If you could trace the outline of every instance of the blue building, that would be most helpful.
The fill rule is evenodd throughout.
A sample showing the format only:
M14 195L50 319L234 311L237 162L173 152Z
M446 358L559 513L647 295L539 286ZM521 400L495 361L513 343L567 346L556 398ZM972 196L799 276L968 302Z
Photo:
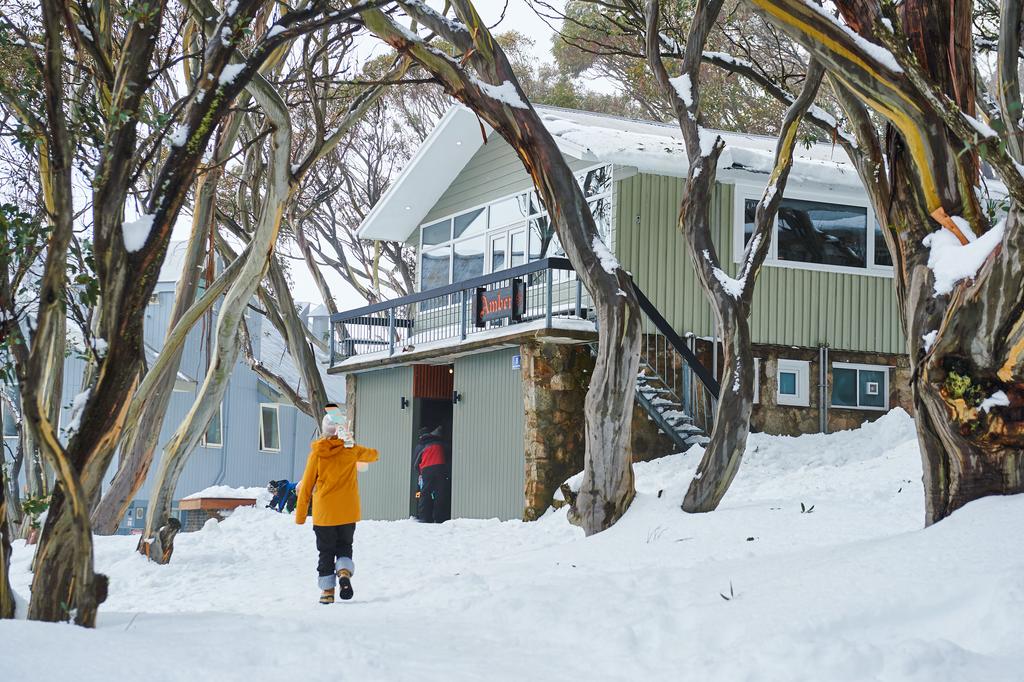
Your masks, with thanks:
M214 485L239 486L266 486L269 480L283 479L296 480L303 471L310 444L317 431L315 422L259 377L249 367L243 353L232 376L219 411L208 426L204 439L191 455L179 481L175 496L176 500ZM122 521L119 532L126 534L145 526L148 499L163 448L188 413L204 378L213 344L215 314L198 322L188 335L177 378L149 475ZM173 307L176 285L186 244L172 243L145 315L146 363L150 367L161 349ZM255 357L272 372L280 376L302 396L308 394L301 376L288 353L285 341L253 303L245 317L251 337ZM65 362L65 378L62 395L61 428L68 423L71 402L80 391L85 362L74 353ZM311 330L326 338L328 323L326 308L306 305L302 317ZM322 373L329 398L340 404L345 400L344 379ZM17 448L17 430L9 412L4 406L4 439L13 451ZM112 479L117 465L116 456L109 475Z

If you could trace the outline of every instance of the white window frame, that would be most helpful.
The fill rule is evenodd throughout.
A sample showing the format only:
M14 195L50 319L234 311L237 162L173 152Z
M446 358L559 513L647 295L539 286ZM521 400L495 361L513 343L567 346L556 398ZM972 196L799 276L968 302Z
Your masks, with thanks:
M870 263L864 268L782 260L778 258L778 216L774 218L771 244L764 265L772 267L874 276L891 278L895 274L892 266L874 264L875 237L877 222L872 206L866 196L846 188L837 188L833 186L823 186L820 191L809 191L804 188L786 189L784 198L853 207L865 208L867 217L867 253ZM760 201L765 187L750 183L737 182L734 186L733 227L733 263L741 263L744 252L744 226L745 204L747 200Z
M4 439L13 440L18 440L18 434L8 435L4 432L4 419L9 415L12 421L15 421L15 426L17 427L15 416L10 410L9 406L7 405L6 401L0 400L0 434Z
M803 407L809 407L810 361L778 358L776 372L776 404L781 405ZM782 394L780 391L781 383L780 379L783 372L796 374L796 395Z
M216 448L218 449L223 447L224 435L223 406L222 402L218 407L218 413L217 418L220 423L220 429L221 443L209 443L207 440L206 435L209 429L209 424L203 432L200 443L200 447L212 448Z
M139 520L143 519L144 515L144 511L143 507L139 506L135 508L135 519Z
M258 403L259 409L259 432L258 436L259 442L259 450L263 452L281 452L281 446L280 409L280 405L276 403ZM264 409L266 408L274 410L277 423L278 447L276 448L265 447L263 440L264 434Z
M761 359L755 356L754 361L754 370L753 393L753 404L759 404L760 376L760 369Z
M856 363L832 362L832 369L843 369L854 370L858 371L857 384L857 406L837 405L832 402L834 383L834 374L829 386L829 404L831 409L847 409L886 412L891 409L889 388L890 384L890 371L893 366L885 365L876 365ZM860 388L859 374L861 370L881 372L884 378L881 393L885 399L885 406L881 407L874 406L860 405Z
M416 229L417 260L416 277L416 293L422 292L420 259L424 250L444 246L451 247L449 262L449 283L452 282L454 263L454 246L464 240L471 239L479 235L454 239L425 247L422 242L423 228L447 220L452 221L459 216L480 209L486 209L487 221L484 259L484 274L491 274L489 256L490 236L504 232L508 233L525 226L527 230L527 253L525 262L529 264L529 241L530 237L529 220L549 215L543 210L491 230L490 223L490 206L526 193L536 192L535 188L531 186L524 189L494 198L484 203L461 209L455 212L423 222ZM615 164L599 163L574 172L574 176L578 178L594 170L608 166L612 172L608 191L585 198L588 204L606 197L610 203L609 209L611 218L607 246L614 254L614 246L616 229L615 218L615 183L617 178Z

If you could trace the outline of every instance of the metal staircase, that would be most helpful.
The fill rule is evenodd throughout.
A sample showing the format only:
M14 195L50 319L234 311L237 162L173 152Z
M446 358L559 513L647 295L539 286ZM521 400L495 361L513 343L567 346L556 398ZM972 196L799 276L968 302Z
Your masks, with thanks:
M694 352L692 337L685 340L678 335L634 281L634 289L644 316L639 370L636 385L636 399L651 419L682 451L695 444L706 445L713 427L714 417L720 387L710 370L701 363Z

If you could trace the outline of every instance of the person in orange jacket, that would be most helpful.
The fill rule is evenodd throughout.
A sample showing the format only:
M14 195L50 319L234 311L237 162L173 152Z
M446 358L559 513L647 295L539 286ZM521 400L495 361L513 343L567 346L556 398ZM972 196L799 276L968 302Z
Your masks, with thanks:
M296 524L305 524L312 496L312 515L319 559L317 568L321 604L333 604L336 576L338 581L340 599L349 600L354 595L350 577L354 574L353 541L356 522L360 520L360 505L357 472L368 468L368 464L378 459L378 451L352 443L351 433L344 429L339 433L339 425L328 416L324 417L322 424L323 437L313 442L300 486L296 509Z

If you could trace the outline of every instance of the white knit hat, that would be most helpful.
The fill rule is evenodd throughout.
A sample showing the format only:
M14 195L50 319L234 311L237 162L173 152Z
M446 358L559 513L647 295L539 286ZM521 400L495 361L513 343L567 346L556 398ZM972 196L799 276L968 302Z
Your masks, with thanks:
M324 436L336 436L338 433L339 427L337 423L330 419L329 415L325 415L322 419L321 424L321 430Z

